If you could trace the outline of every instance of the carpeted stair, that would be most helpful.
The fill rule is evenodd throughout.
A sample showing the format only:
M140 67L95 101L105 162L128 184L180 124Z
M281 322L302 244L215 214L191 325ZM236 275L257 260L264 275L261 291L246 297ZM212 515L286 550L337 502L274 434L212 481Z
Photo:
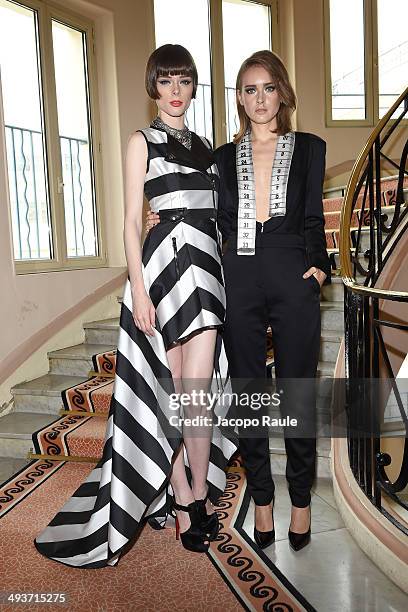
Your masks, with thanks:
M333 197L323 199L323 206L325 218L325 228L327 249L330 256L333 270L337 270L340 239L340 229L341 211L344 199L343 197ZM396 179L387 179L381 181L381 191L382 211L388 218L392 217L395 207L397 192L397 183ZM362 223L362 230L367 231L370 225L369 215L367 213L367 203L362 213L363 192L358 198L351 219L351 238L352 250L355 250L356 236L359 227L361 215L363 216ZM404 192L408 187L408 176L404 180ZM407 202L407 197L405 197L405 206Z
M92 359L96 375L84 382L62 391L62 397L64 408L62 417L44 427L33 434L34 453L31 453L31 458L49 458L62 460L97 461L102 457L106 426L113 389L116 360L115 350L94 355ZM109 371L108 376L101 372Z

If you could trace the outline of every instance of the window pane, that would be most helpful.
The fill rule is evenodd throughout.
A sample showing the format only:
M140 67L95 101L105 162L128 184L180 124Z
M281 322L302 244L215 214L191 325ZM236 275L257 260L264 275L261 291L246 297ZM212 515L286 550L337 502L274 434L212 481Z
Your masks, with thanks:
M271 28L270 7L261 4L257 4L243 0L223 0L222 6L223 24L224 66L227 130L227 140L231 141L234 135L238 130L239 123L236 108L236 77L242 62L254 52L265 49L271 49Z
M165 44L180 44L187 48L193 57L197 67L199 83L196 98L191 104L186 114L186 122L190 129L200 135L209 138L213 142L212 100L211 87L210 52L209 9L207 0L154 0L155 30L156 48Z
M379 67L379 118L383 116L397 98L407 86L408 64L408 5L407 0L377 0L378 4L378 45ZM397 111L394 116L398 115Z
M4 0L0 0L0 65L6 140L7 165L11 210L14 256L16 260L49 259L53 256L46 165L46 151L44 139L38 44L37 27L37 15L34 11Z
M332 118L336 120L366 119L365 91L364 14L364 5L363 0L330 0L330 44L331 66L332 96Z
M98 256L98 249L92 147L88 85L86 44L85 33L53 20L52 29L58 116L59 134L63 171L65 221L66 225L67 257Z

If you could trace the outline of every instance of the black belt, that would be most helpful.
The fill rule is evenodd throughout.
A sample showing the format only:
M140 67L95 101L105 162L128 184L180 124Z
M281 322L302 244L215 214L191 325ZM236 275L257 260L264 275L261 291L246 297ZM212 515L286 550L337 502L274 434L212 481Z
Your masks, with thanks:
M160 209L158 212L161 221L171 221L176 222L181 220L187 217L198 219L209 219L215 221L217 217L217 211L213 208L191 209L184 207L185 208L164 209Z

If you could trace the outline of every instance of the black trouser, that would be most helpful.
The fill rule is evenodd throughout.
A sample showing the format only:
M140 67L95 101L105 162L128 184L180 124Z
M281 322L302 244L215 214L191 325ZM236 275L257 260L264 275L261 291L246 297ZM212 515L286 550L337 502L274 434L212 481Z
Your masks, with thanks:
M303 279L302 275L309 267L303 241L300 236L260 232L260 224L257 224L256 255L236 255L236 235L229 239L223 259L227 301L227 309L225 329L225 346L232 379L265 379L266 370L266 326L271 325L276 379L314 378L316 374L320 343L320 289L318 281L314 278ZM286 474L292 504L298 507L306 507L310 502L310 492L315 473L316 449L316 437L289 437L285 429L285 443L287 458ZM269 453L268 432L264 427L263 433L257 432L257 437L244 437L244 432L240 430L240 450L246 471L249 492L257 505L265 505L271 502L274 492ZM314 400L310 395L304 406L308 413L307 418L314 418ZM285 403L285 413L291 414L291 404ZM286 381L293 385L295 381Z

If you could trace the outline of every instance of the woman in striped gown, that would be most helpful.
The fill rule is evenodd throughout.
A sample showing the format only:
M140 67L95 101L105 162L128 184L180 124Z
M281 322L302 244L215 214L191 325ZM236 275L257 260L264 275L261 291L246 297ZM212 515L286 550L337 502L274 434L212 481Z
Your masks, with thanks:
M216 221L218 188L218 176L209 142L184 128L184 115L196 90L198 79L193 59L186 49L178 45L164 45L151 54L146 68L146 90L157 103L159 114L150 127L134 133L129 139L126 162L126 205L124 234L128 273L121 311L115 379L102 460L35 541L36 548L47 557L70 566L92 568L115 565L124 549L134 538L147 518L166 517L171 504L176 511L176 533L180 532L183 545L191 551L205 552L219 529L218 520L210 501L215 502L225 488L225 465L238 446L233 433L223 431L207 418L211 415L202 392L219 391L228 384L227 362L220 332L225 313L225 292L220 257L219 234ZM141 245L143 193L154 211L159 213L161 222ZM184 427L180 409L174 410L173 392L197 398L184 412L184 417L201 417L201 427ZM219 399L212 408L216 416L224 416L229 408Z

